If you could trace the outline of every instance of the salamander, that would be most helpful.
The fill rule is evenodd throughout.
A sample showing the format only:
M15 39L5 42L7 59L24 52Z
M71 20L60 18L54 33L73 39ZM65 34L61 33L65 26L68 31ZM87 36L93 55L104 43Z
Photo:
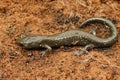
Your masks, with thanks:
M110 34L109 37L105 38L103 38L97 37L97 36L81 30L70 30L60 33L52 35L47 36L35 35L24 35L18 38L16 42L19 45L23 48L26 49L32 49L41 48L45 48L46 50L42 52L43 55L49 51L51 51L53 47L68 46L72 45L76 45L85 46L85 48L81 51L84 52L86 50L97 47L108 47L115 43L117 40L118 32L114 24L109 20L105 18L90 18L86 20L81 23L78 27L84 27L90 23L98 22L104 24L108 26L110 30ZM81 53L81 52L79 53L75 53L76 55L80 55Z

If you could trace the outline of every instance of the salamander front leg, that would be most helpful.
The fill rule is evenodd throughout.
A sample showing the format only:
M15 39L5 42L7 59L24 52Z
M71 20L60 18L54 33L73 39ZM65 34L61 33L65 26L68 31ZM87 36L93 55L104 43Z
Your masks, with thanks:
M75 51L74 54L74 55L78 56L83 54L87 52L89 51L87 50L93 49L95 46L93 44L89 44L87 45L79 51Z
M42 47L46 48L47 49L41 52L42 55L42 58L47 53L53 49L49 45L42 45ZM41 45L40 45L41 46Z

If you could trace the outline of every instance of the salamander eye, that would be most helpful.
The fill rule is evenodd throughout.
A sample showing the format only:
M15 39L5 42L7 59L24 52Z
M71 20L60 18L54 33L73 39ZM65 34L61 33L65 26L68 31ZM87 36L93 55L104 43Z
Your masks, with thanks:
M22 39L26 37L27 36L23 34L19 36L21 37L20 38Z
M24 48L28 47L28 44L23 44L23 46Z
M18 45L20 45L22 47L27 47L29 45L23 42L19 42Z

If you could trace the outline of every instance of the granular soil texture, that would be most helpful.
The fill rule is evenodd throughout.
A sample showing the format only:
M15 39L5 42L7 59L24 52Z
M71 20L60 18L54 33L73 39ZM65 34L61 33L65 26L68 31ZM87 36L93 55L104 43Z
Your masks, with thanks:
M74 29L78 29L77 25L78 25L85 20L89 18L96 17L101 17L109 19L113 21L116 26L118 30L119 33L120 29L120 1L118 0L0 0L0 80L120 80L120 35L118 35L118 40L115 44L108 48L105 48L93 49L87 52L87 53L80 56L75 56L73 53L78 50L79 50L84 47L82 46L60 47L61 48L54 49L43 57L41 55L41 50L27 50L23 49L19 46L16 44L16 40L20 35L24 34L28 34L51 35L63 32L64 31ZM98 27L97 31L97 36L104 37L109 34L109 32L105 26L96 23L82 29L80 30L91 31L89 30L95 27Z

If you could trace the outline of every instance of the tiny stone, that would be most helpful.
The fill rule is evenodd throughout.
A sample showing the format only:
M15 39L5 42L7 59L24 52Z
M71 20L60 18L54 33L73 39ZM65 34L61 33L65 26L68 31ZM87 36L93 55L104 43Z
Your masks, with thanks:
M3 78L3 74L0 73L0 78Z

